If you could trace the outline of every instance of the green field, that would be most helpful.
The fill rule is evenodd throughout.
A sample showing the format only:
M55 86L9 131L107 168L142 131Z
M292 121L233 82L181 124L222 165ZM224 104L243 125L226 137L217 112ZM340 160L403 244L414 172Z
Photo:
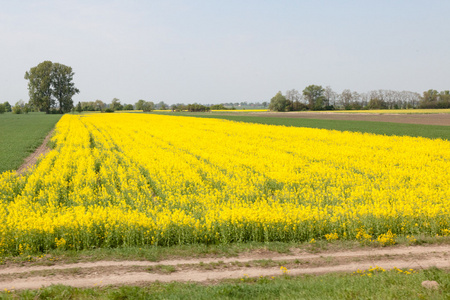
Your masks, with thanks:
M47 115L44 113L40 113L18 114L7 113L3 114L0 114L0 173L10 170L15 170L23 163L24 159L32 153L35 149L41 145L45 137L52 129L61 117L63 115Z
M244 115L240 116L205 113L193 113L181 112L169 113L156 112L159 114L165 114L183 116L189 116L205 118L216 118L230 120L234 121L273 125L278 125L298 127L318 128L332 130L357 132L370 133L384 135L410 136L415 137L438 138L450 140L450 130L449 126L428 125L416 124L410 124L383 122L363 121L330 120L320 119L287 118L281 117L270 117L248 116Z

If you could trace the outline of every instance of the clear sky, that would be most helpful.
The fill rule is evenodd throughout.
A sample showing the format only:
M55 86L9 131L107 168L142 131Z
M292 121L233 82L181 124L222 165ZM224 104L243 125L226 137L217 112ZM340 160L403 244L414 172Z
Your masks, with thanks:
M13 104L20 99L28 101L27 82L24 77L25 72L46 59L71 66L75 73L74 82L81 92L74 97L74 102L100 100L109 103L115 96L123 103L134 103L140 99L171 104L180 102L185 103L257 102L268 101L278 92L294 88L301 91L310 84L330 86L339 94L344 89L361 92L378 89L407 90L421 93L427 89L450 90L450 1L383 0L379 1L282 1L211 0L139 1L38 1L14 1L0 0L0 102L8 101Z

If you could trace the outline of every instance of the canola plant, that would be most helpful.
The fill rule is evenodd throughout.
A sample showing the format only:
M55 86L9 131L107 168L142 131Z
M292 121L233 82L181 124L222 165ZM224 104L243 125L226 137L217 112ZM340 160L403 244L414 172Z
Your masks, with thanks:
M10 171L0 174L0 254L5 255L42 252L51 249L88 249L96 247L116 247L202 243L225 243L255 241L307 241L315 239L382 239L397 235L446 235L450 233L450 143L446 140L366 134L317 129L251 124L215 119L124 113L118 114L66 115L58 122L52 139L56 146L34 167L23 176Z

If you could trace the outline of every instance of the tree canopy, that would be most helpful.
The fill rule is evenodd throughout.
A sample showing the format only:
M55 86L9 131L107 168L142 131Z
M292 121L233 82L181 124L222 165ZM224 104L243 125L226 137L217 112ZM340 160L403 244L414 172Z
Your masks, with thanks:
M307 99L309 106L310 110L320 110L324 108L325 104L325 98L323 95L325 91L322 87L323 86L312 85L308 85L303 91L303 96Z
M71 67L58 63L53 63L50 61L44 61L26 72L24 78L29 81L28 83L28 87L30 99L30 105L49 114L51 109L56 107L56 103L58 103L59 110L61 113L70 111L73 107L73 102L72 97L80 91L74 86L73 79L74 73Z
M269 105L269 109L273 111L285 111L286 109L287 104L287 100L285 96L282 95L281 91L279 91L271 100Z

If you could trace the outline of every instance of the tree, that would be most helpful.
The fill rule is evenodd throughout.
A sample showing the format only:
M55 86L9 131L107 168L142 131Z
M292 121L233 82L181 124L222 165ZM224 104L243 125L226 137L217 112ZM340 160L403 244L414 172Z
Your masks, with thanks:
M25 103L22 107L23 112L26 114L28 114L30 112L31 108L29 104L27 103Z
M286 97L282 95L281 91L279 91L271 100L269 105L269 109L273 111L285 111L286 109L287 101Z
M76 107L76 111L79 113L81 113L83 111L82 106L80 102L79 101Z
M134 110L134 108L132 104L125 104L124 106L124 110Z
M326 109L334 109L335 103L336 105L337 94L338 93L334 92L330 86L327 86L324 90L324 97L325 99Z
M344 109L350 109L351 107L352 98L352 94L351 90L347 89L344 89L340 95L340 98L341 104Z
M12 108L9 102L7 100L5 103L4 101L5 111L7 112L11 112L12 110Z
M308 85L303 91L303 95L306 99L308 102L309 108L312 110L320 110L324 108L325 102L325 97L323 96L324 90L322 86L312 85Z
M299 101L301 97L300 93L295 89L290 90L286 91L286 98L288 101L288 105L291 106L287 109L296 111L300 110L300 103Z
M143 107L146 101L141 99L139 100L137 100L139 101L135 103L135 106L136 110L143 110Z
M370 98L368 105L367 105L369 109L386 109L387 107L387 105L385 101L381 99L376 98L372 98L371 100Z
M55 105L55 101L52 97L52 75L53 63L50 61L44 61L37 66L30 69L30 71L25 73L25 79L29 80L28 85L30 101L37 109L43 110L47 113L50 113L50 108Z
M96 100L93 104L95 110L98 111L102 111L106 108L106 104L102 101L100 100Z
M163 110L167 110L168 106L167 104L166 104L162 101L160 101L156 106L157 109Z
M21 103L22 105L21 101L17 102L12 108L12 113L15 114L22 114L23 110L22 112L22 107Z
M153 102L149 101L147 102L145 102L142 108L143 111L146 112L150 112L154 110L155 106Z
M6 113L4 112L6 111L5 104L1 104L0 102L0 114Z
M59 109L60 113L69 112L73 107L73 102L72 97L76 94L80 92L77 88L76 89L73 82L72 82L74 74L71 67L63 65L64 64L54 63L52 71L52 83L53 87L52 94L59 103Z
M121 110L121 107L123 110L123 106L121 104L119 99L117 98L113 98L112 103L111 101L111 106L110 108L114 110Z
M30 104L34 107L47 113L50 113L50 109L55 107L56 101L58 101L60 112L69 112L73 106L72 96L80 92L79 91L72 82L74 73L73 73L72 68L58 63L53 63L50 61L44 61L26 72L24 78L29 81L28 85L30 100Z

